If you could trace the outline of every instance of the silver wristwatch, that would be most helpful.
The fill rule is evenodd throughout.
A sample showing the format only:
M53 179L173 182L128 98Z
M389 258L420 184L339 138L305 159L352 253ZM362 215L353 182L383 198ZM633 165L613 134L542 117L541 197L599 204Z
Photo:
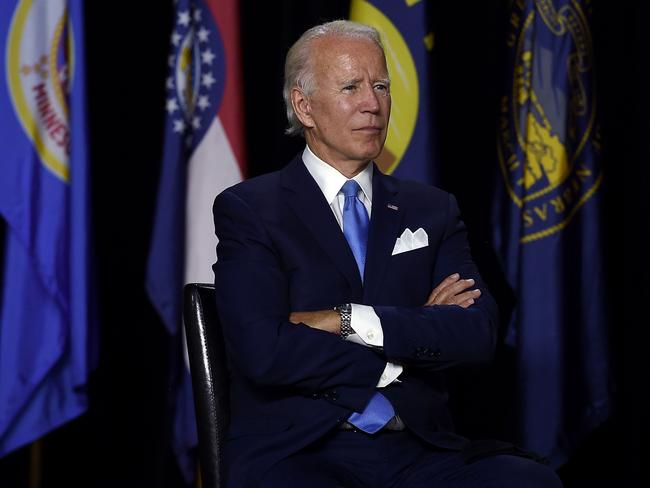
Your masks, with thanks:
M346 339L350 335L355 333L354 329L351 326L351 315L352 309L350 303L347 303L334 307L334 310L338 311L340 315L340 335L342 339Z

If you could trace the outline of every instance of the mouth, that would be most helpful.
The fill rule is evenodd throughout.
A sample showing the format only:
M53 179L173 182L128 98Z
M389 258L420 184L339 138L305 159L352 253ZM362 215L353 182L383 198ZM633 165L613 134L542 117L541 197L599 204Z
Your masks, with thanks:
M355 131L359 132L368 133L379 133L383 130L383 126L368 125L370 126L366 126L355 129Z

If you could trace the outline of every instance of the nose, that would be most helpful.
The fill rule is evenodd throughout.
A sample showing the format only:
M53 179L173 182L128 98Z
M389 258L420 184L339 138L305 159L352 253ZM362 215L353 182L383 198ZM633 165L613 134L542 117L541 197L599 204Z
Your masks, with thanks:
M378 113L380 110L380 105L379 96L372 86L364 86L364 89L362 91L362 102L360 107L362 112Z

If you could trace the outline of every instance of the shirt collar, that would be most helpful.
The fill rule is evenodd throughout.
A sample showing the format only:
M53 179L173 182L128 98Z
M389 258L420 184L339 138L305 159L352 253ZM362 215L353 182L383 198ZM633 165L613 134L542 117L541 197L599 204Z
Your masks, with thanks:
M318 185L325 197L327 202L331 205L339 192L341 188L348 178L332 166L321 159L312 152L308 145L306 145L302 155L303 161L307 169ZM362 171L353 178L359 184L369 203L372 203L372 186L373 164L369 163Z

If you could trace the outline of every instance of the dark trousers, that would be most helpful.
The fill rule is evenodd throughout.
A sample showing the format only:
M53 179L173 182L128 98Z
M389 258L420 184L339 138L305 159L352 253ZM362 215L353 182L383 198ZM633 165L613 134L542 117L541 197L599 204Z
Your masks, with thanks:
M475 487L515 488L540 487L557 488L563 486L553 470L533 460L519 456L498 454L486 456L470 461L458 451L439 450L426 444L407 431L382 431L372 436L356 431L335 431L317 443L281 462L266 473L260 486L264 487L347 488L367 487L376 488L398 487L402 488Z

